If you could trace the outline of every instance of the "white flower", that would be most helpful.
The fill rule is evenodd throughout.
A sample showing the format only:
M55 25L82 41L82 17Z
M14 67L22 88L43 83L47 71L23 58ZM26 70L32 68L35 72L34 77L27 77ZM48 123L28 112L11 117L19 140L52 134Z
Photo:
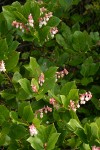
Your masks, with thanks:
M35 126L33 124L29 126L29 131L31 136L39 134L38 133L38 132Z
M1 61L0 62L0 72L3 72L1 71L5 72L6 71L5 66L5 64L3 60Z

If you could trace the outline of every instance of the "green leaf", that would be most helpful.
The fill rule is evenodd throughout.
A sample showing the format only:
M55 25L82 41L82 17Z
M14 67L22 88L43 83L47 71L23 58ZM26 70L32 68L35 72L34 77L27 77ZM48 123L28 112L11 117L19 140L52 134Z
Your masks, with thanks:
M24 15L28 16L30 13L30 11L31 3L27 1L23 6L22 8L23 14Z
M2 90L4 91L0 92L1 97L7 100L10 100L16 97L15 93L16 92L11 89L5 89L7 90Z
M44 26L43 28L39 30L40 41L41 40L43 42L48 39L47 38L47 37L50 32L50 26Z
M30 61L29 66L25 66L26 69L29 70L30 74L31 72L31 77L32 75L35 79L39 80L38 79L41 73L41 71L40 67L37 62L35 58L31 57L30 56Z
M8 31L8 28L7 23L3 15L3 13L0 13L0 32L3 37Z
M99 128L100 131L100 117L99 117L96 119L96 123Z
M78 136L79 136L83 143L87 143L88 145L87 137L83 129L76 129L76 131L74 133Z
M70 100L74 100L74 101L77 101L79 99L79 95L78 92L79 90L78 89L70 89L69 93L67 95L60 95L61 98L61 101L62 101L63 105L65 108L68 107L69 104L70 103ZM67 86L68 84L66 84ZM70 85L70 84L69 85ZM69 90L69 89L68 89ZM65 92L65 91L64 91ZM64 93L63 94L64 94ZM65 93L66 94L66 93Z
M16 98L19 100L23 100L21 101L29 99L33 97L33 95L26 92L25 91L24 89L20 88L19 88L16 94Z
M67 124L70 130L72 131L76 131L78 129L83 129L83 128L76 119L72 119L67 123L69 124Z
M21 13L17 11L13 11L13 14L17 21L18 20L20 22L28 23L27 22L27 20Z
M84 77L88 77L93 75L98 71L99 67L99 63L95 63L94 64L93 59L90 55L90 57L86 59L84 63L83 62L82 67L80 72Z
M44 150L44 147L41 139L36 136L33 138L34 137L30 137L26 140L32 145L30 146L36 150Z
M62 6L64 10L68 9L72 4L73 1L71 0L59 0L60 5Z
M60 95L63 106L66 107L67 99L65 95ZM69 103L68 101L68 103L67 106Z
M10 44L10 46L8 48L8 52L10 53L15 50L16 50L19 44L20 43L16 41L12 41Z
M73 49L80 52L80 51L84 51L85 52L89 50L89 46L91 46L91 42L90 39L91 39L87 33L88 32L75 31L73 35L72 42Z
M95 40L95 42L99 41L99 32L91 32L90 35L94 42Z
M23 115L24 107L29 105L29 103L27 102L21 102L23 103L19 103L18 106L18 114L21 118Z
M8 146L10 144L11 140L9 136L4 134L0 134L0 146Z
M6 70L9 71L15 68L19 60L19 55L20 53L15 51L13 52L8 55L8 59L5 60L5 62Z
M21 139L25 137L27 132L26 133L26 128L24 126L15 124L12 124L11 128L10 129L9 136L13 139Z
M38 21L38 20L40 16L40 9L37 3L33 1L32 0L30 4L31 4L30 10L33 16L34 21Z
M32 92L30 81L28 79L24 78L25 79L21 79L18 81L24 91L31 97L33 93L33 90Z
M92 138L96 138L99 139L99 129L96 123L91 123L90 127L91 125L91 134Z
M43 89L43 93L49 92L47 91L50 90L54 88L55 82L55 77L53 77L45 79L45 81L42 87Z
M68 100L78 100L79 98L79 96L78 91L80 90L76 89L71 89L67 97Z
M76 89L77 88L75 82L73 81L69 82L68 82L62 87L61 91L61 95L63 95L67 96L71 89Z
M6 40L7 39L0 39L0 60L4 60L7 56L8 52L7 49L8 51L8 46Z
M91 150L90 146L89 145L89 144L82 143L84 144L81 146L80 147L81 150Z
M17 70L14 74L12 79L13 83L18 83L18 81L23 77L21 75Z
M31 105L27 105L29 106L25 106L23 112L23 117L26 121L31 122L33 121L34 116L33 111L31 107Z
M9 117L9 111L4 105L0 105L0 125L5 121L7 121Z
M86 86L90 83L93 82L93 78L91 77L87 78L82 78L81 83L82 85Z
M2 7L4 16L6 19L8 25L8 29L11 29L13 27L11 25L12 21L16 20L15 19L15 15L14 17L13 10L14 8L11 6L4 6Z
M53 150L55 147L55 145L58 139L60 134L56 133L53 133L50 137L47 144L47 150Z
M49 20L47 25L51 27L58 26L61 20L57 17L54 16L49 19L51 20Z
M30 138L26 140L30 143L31 143L31 146L35 149L37 150L42 149L40 150L44 149L45 144L46 145L46 149L49 150L51 150L55 148L55 145L58 139L59 135L59 133L57 133L56 128L55 129L54 125L50 125L46 127L42 126L40 126L38 130L38 134L34 137L30 137Z
M45 77L49 79L49 78L54 77L55 77L55 74L58 68L59 67L50 67L45 73Z
M65 49L69 48L68 47L63 37L59 34L58 35L57 33L56 38L57 43Z
M17 112L13 111L11 111L10 114L10 118L11 118L13 123L18 121L18 116Z

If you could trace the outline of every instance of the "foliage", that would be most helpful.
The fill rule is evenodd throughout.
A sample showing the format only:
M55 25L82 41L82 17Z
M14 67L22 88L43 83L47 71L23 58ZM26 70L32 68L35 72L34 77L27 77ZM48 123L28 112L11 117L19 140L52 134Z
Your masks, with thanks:
M95 12L98 17L98 7L96 2L92 1L92 4L84 4L85 11L80 17L77 7L82 5L82 0L58 0L56 1L52 0L36 1L27 0L24 4L20 4L18 1L14 2L10 5L3 6L0 15L0 85L1 83L0 92L0 147L9 150L22 150L26 149L29 150L33 149L38 150L53 150L68 149L91 150L92 146L100 147L100 85L99 87L100 57L99 51L100 43L99 26L97 27L97 22L92 25L90 23L88 28L85 28L86 23L91 19L87 12L92 8L92 13Z

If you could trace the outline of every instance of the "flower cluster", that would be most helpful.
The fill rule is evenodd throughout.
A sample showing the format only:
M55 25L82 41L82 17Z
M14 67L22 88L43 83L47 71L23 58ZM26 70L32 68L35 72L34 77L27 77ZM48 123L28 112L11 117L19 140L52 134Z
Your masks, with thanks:
M54 38L54 35L58 32L58 28L56 27L52 27L50 30L51 37Z
M48 112L52 112L52 108L48 106L44 106L44 107L40 109L35 112L35 114L36 118L38 114L40 114L40 118L43 118L43 113L47 114Z
M60 106L59 105L55 99L54 98L50 98L49 101L50 104L52 104L54 108L59 109Z
M46 10L47 12L47 9L43 7L41 8L40 9L40 15L42 15Z
M12 23L12 27L13 25L14 27L19 29L23 32L29 32L31 27L32 28L36 29L33 27L35 27L34 23L35 25L34 20L32 15L31 12L28 16L28 19L26 24L21 22L17 22L15 19ZM53 13L52 12L48 12L48 11L45 7L41 7L40 10L40 18L37 20L39 28L42 28L42 26L46 26L49 20L53 15ZM54 35L58 32L58 28L56 27L51 27L49 32L45 40L46 41L47 41L51 38L54 38ZM41 2L40 0L39 2Z
M44 74L42 72L41 75L39 77L39 81L38 81L40 85L41 87L45 81L44 76Z
M65 69L59 72L56 72L56 76L55 74L56 78L56 82L59 78L62 78L69 73L67 69L63 68Z
M39 134L38 133L38 132L35 126L33 125L35 124L33 124L29 126L29 131L31 136Z
M92 146L92 150L100 150L100 147Z
M76 111L78 107L79 109L80 105L77 103L74 102L76 101L70 100L70 103L68 107L70 111L71 110Z
M50 104L55 105L56 101L54 98L50 98L49 101Z
M39 27L40 29L43 25L47 25L47 23L52 16L53 16L52 13L53 12L48 12L50 13L46 13L44 17L39 18ZM43 15L43 11L42 9L42 13ZM41 13L41 10L40 11Z
M34 28L34 21L31 13L28 17L28 21L27 25L28 25Z
M6 70L4 61L2 61L4 60L0 61L0 72L5 72Z
M28 32L30 27L33 27L34 29L34 21L31 13L30 15L29 13L28 20L27 24L21 23L22 22L17 22L16 20L12 22L12 26L14 26L16 28L22 29L20 30L23 32L25 31Z
M80 104L84 104L92 98L92 95L90 91L88 92L86 92L82 94L80 94L79 101L80 102L76 104L74 101L70 100L70 103L68 107L70 110L76 111L78 107L79 109L80 105Z
M35 86L37 85L32 85L32 88L33 92L37 93L38 91L37 87Z
M17 22L16 20L12 22L12 27L13 25L16 29L17 28L21 29L22 32L26 31L27 33L29 30L29 28L27 27L28 26L20 22Z
M86 93L80 94L79 100L80 98L80 104L84 104L92 98L92 95L90 91L88 92L84 92Z

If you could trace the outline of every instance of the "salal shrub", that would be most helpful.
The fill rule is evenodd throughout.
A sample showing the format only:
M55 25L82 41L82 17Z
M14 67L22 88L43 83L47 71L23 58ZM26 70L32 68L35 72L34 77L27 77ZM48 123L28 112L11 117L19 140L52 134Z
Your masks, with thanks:
M99 84L100 60L99 48L100 44L100 39L99 32L89 32L81 30L81 23L74 19L75 15L71 12L76 6L80 4L80 0L67 1L63 0L55 1L42 0L35 1L27 0L23 5L16 1L10 5L3 6L0 15L0 85L1 83L0 92L0 145L1 149L15 150L19 149L22 150L26 149L27 150L33 149L38 150L51 150L70 149L89 150L93 149L98 150L100 149L100 88ZM72 23L67 23L64 19L72 21Z

